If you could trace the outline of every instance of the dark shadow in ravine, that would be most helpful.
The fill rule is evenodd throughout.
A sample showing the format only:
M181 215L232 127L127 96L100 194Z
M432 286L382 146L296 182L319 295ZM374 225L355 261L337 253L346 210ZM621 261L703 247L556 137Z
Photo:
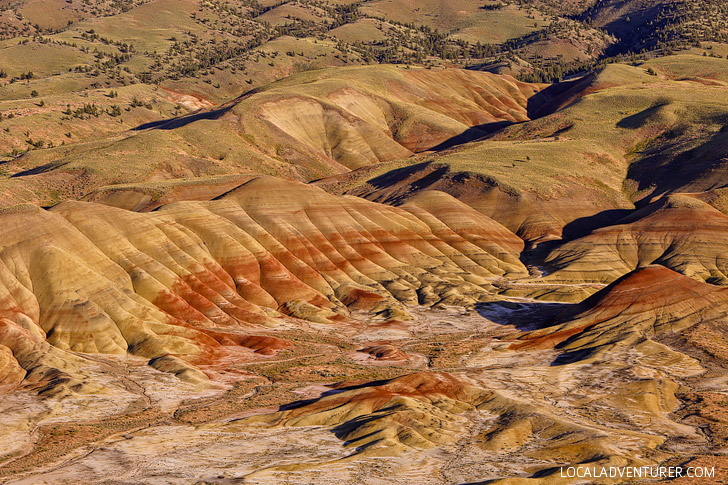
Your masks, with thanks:
M550 327L556 323L556 316L574 304L545 301L498 301L478 303L475 308L482 317L501 325L511 325L520 331L527 331Z
M582 237L599 228L611 226L619 224L621 220L635 212L635 209L608 209L589 216L576 219L564 226L562 230L562 241L568 241Z
M593 356L599 348L593 347L588 348L570 351L564 351L557 356L550 365L553 366L561 366L576 363L587 359ZM563 347L563 343L555 347L558 350Z

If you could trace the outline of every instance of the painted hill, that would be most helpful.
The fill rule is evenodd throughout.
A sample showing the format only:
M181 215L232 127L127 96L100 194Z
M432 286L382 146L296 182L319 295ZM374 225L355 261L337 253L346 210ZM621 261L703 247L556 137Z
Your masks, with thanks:
M728 326L728 172L728 69L724 2L642 0L604 1L386 0L382 1L0 0L0 215L0 481L14 483L144 483L160 478L179 483L526 483L572 483L559 474L564 463L591 470L600 467L726 465Z
M660 264L693 278L715 284L724 285L728 283L726 262L723 256L726 250L726 240L725 235L728 230L728 216L691 196L678 194L666 196L610 226L598 229L586 236L568 242L553 250L546 259L546 266L554 272L546 277L551 280L609 283L634 269L654 263Z
M726 330L728 310L728 289L718 287L694 280L659 265L652 265L636 270L616 281L559 317L563 323L520 335L522 342L514 345L520 349L547 346L555 346L569 354L562 360L596 358L607 352L616 352L615 348L631 348L650 347L649 341L673 341L680 339L676 345L678 349L692 348L690 353L695 353L695 347L719 359L728 349L722 339L712 342L704 338L708 335L723 335Z
M409 448L426 449L447 443L454 443L464 431L458 421L457 415L473 409L488 396L485 391L463 380L449 374L424 372L400 377L389 381L341 388L313 402L294 403L278 413L247 418L241 424L263 422L271 426L331 426L336 436L358 452L389 455L400 453Z
M726 88L721 80L716 60L684 55L650 61L639 67L611 64L596 75L566 86L553 102L562 107L553 113L506 127L480 140L441 151L368 167L316 182L334 193L346 193L385 203L400 204L421 191L430 189L446 192L499 222L534 246L543 243L582 236L599 227L616 223L638 204L642 206L668 193L683 191L697 192L721 187L725 152L723 122L728 106L716 101ZM678 72L695 76L689 79L678 76ZM660 75L650 76L646 69L652 69ZM680 177L669 177L679 170Z
M145 215L89 202L64 202L47 211L27 205L3 211L2 317L5 331L2 343L7 361L5 381L15 382L41 362L58 366L58 349L44 356L33 349L53 347L74 352L140 355L157 367L201 380L205 376L189 365L211 365L237 347L264 349L246 332L278 323L276 318L287 315L323 324L348 318L350 310L367 311L381 320L408 319L406 305L425 304L472 305L485 297L494 276L524 277L528 272L518 259L523 242L499 225L445 194L434 194L403 208L386 207L360 199L330 195L309 185L272 178L255 178L211 202L176 202Z
M308 72L271 85L216 108L163 123L151 123L136 130L87 142L31 152L2 166L7 176L2 182L2 195L5 204L34 200L46 204L56 199L75 198L103 185L241 173L281 175L305 181L347 171L364 165L408 157L411 153L427 150L457 138L460 142L479 137L505 124L527 120L529 112L542 106L549 99L534 97L543 86L517 82L513 78L472 71L407 69L390 66L374 66ZM29 191L43 194L33 199Z

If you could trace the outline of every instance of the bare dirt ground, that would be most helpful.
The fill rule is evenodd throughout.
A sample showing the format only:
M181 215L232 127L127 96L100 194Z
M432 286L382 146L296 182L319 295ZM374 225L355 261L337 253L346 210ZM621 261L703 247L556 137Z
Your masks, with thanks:
M541 322L560 305L528 305L520 300L509 306L487 306L477 311L452 308L441 310L413 308L414 321L393 324L368 323L323 325L290 321L269 334L292 341L295 346L276 355L234 364L245 377L233 384L194 386L151 368L141 358L85 355L96 389L47 398L26 391L6 395L0 404L1 433L0 484L125 483L463 483L532 476L539 470L592 459L615 463L652 463L703 456L710 447L701 425L674 412L682 407L674 392L702 386L719 393L709 381L695 381L706 372L699 362L659 344L617 351L606 360L556 365L557 349L514 351L503 337ZM425 449L407 445L395 450L382 447L371 453L346 444L329 425L276 426L249 422L249 418L277 412L282 406L336 392L336 383L377 381L425 371L449 373L490 393L490 401L451 418L458 439ZM398 350L391 361L358 351L373 343ZM433 434L440 432L437 423L431 425Z

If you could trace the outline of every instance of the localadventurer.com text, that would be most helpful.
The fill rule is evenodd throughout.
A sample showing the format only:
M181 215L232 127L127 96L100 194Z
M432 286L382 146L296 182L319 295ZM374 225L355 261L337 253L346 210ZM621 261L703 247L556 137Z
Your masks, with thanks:
M714 467L674 467L654 466L632 467L607 467L593 468L580 466L576 467L561 467L560 472L562 478L652 478L656 479L663 478L678 478L682 477L697 478L715 478L715 471Z

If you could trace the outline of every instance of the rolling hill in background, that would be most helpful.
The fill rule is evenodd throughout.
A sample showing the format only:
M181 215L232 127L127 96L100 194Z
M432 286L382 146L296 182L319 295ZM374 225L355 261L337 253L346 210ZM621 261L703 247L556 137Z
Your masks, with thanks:
M724 483L728 476L728 8L723 1L671 0L362 0L0 0L0 482L5 483L526 483L576 483L560 467L709 467L711 478L678 478L674 483ZM593 483L620 483L619 477L599 477Z

